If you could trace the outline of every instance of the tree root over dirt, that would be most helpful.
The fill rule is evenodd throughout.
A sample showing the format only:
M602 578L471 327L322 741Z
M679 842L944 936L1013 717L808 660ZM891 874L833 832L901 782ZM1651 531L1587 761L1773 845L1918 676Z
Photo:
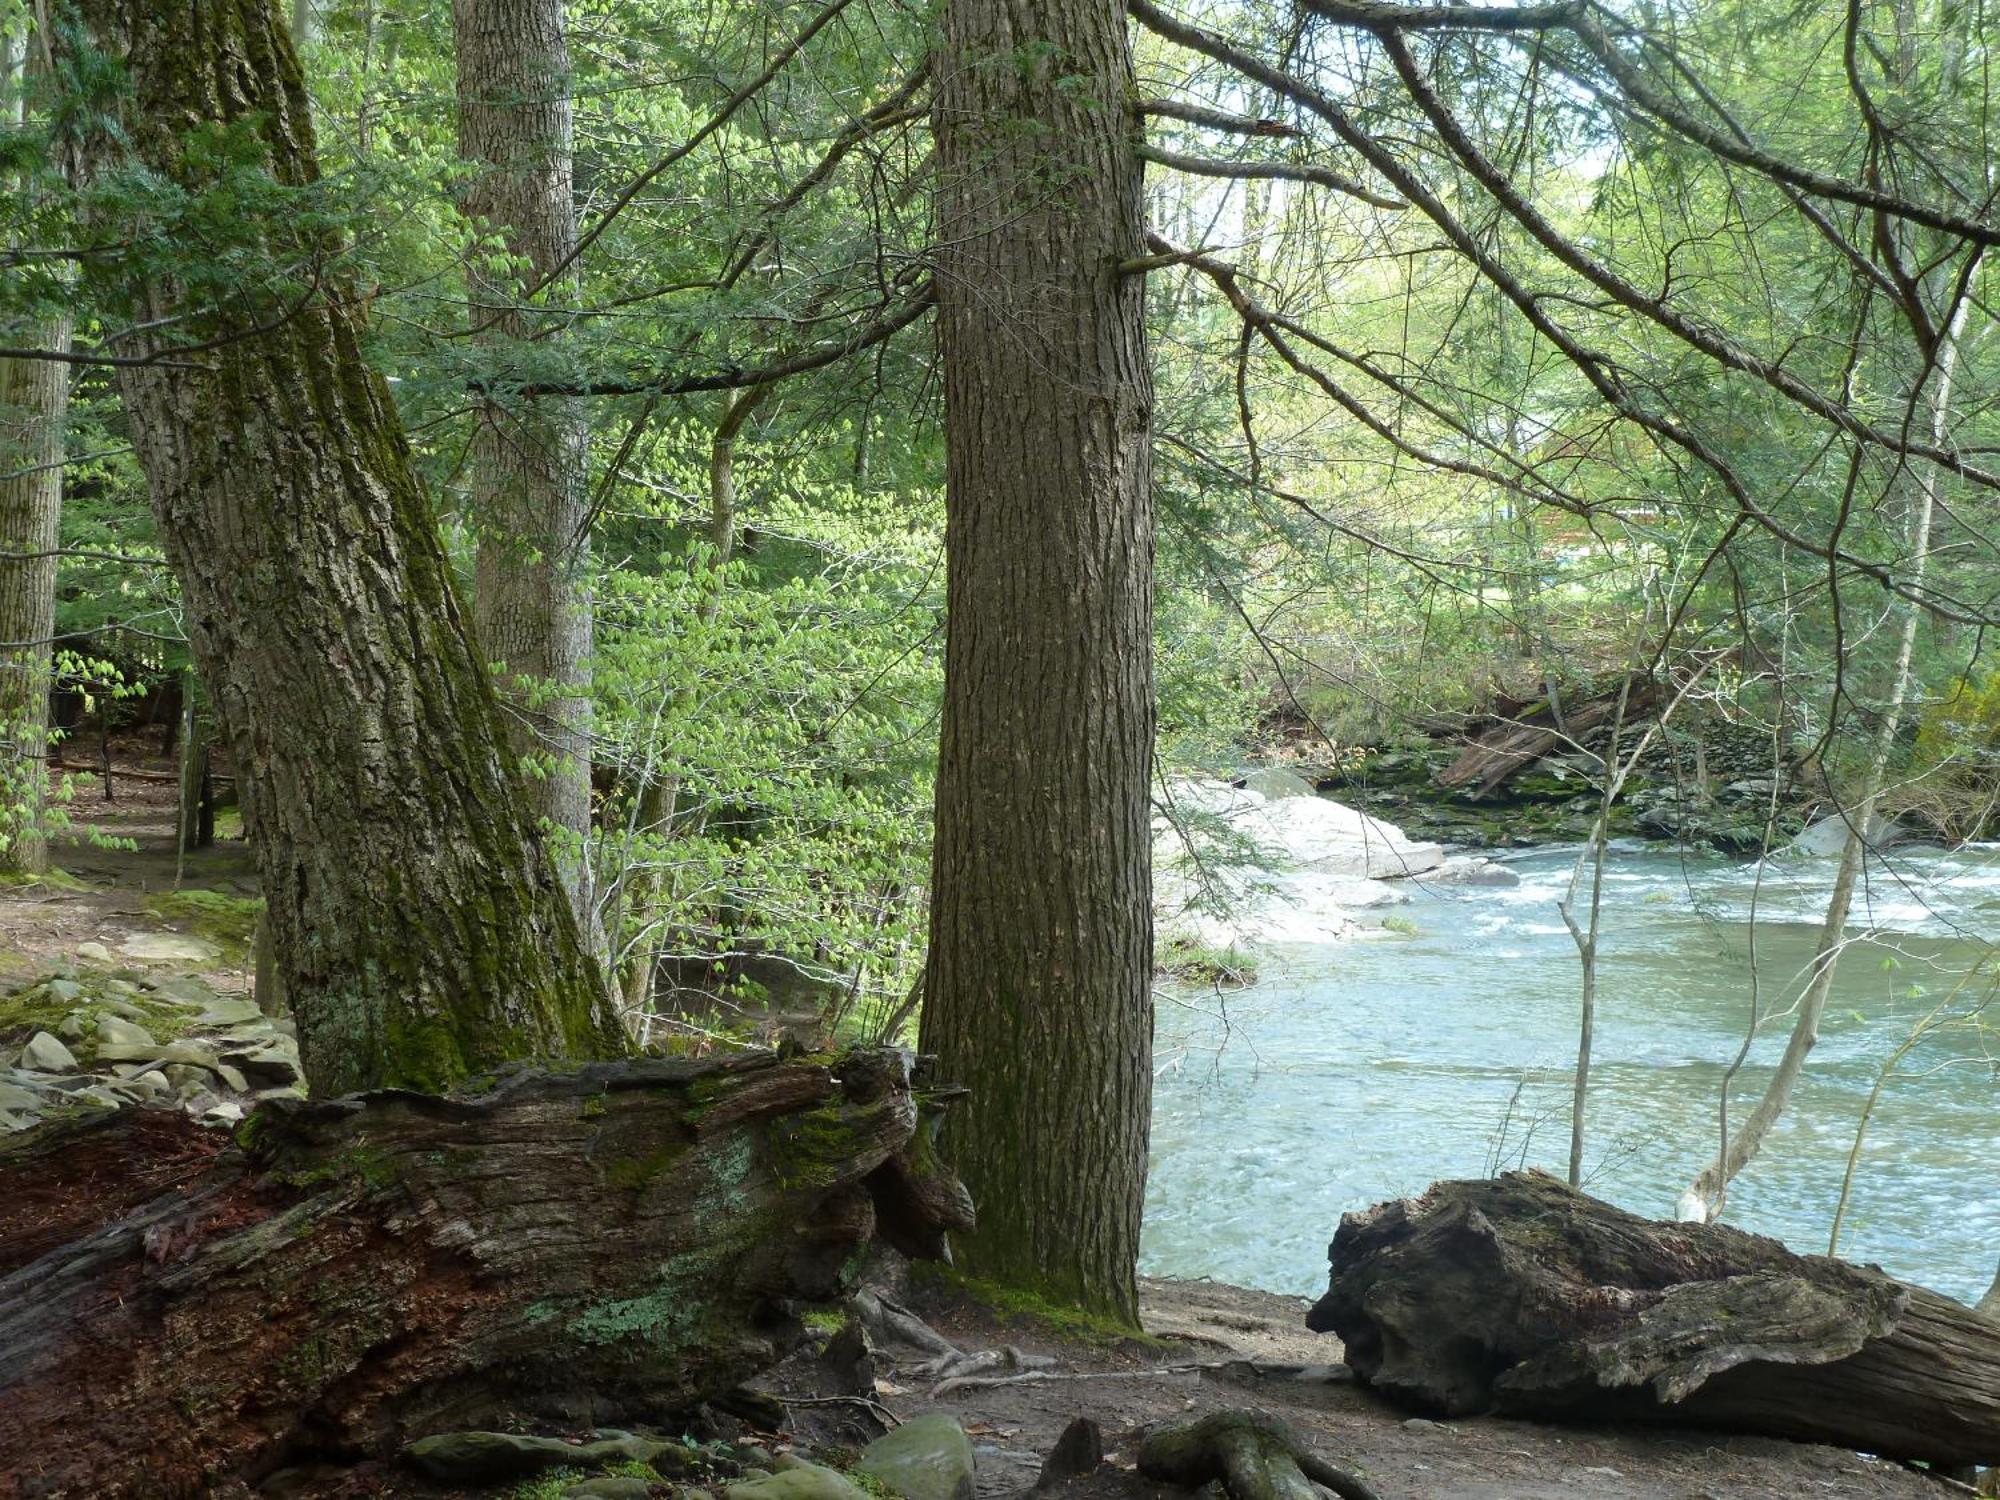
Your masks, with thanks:
M1262 1412L1238 1409L1214 1413L1193 1422L1151 1429L1144 1435L1137 1452L1138 1470L1149 1478L1194 1489L1219 1482L1233 1500L1321 1500L1315 1486L1323 1486L1344 1500L1381 1500L1365 1481L1315 1455L1283 1421Z

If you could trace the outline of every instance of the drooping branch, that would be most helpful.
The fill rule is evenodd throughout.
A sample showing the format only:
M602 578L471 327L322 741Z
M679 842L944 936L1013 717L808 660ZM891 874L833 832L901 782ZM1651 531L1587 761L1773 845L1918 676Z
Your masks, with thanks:
M1166 13L1149 0L1128 0L1127 10L1151 31L1227 66L1303 106L1439 228L1451 246L1510 302L1523 319L1581 374L1605 405L1668 449L1679 450L1716 478L1734 505L1757 526L1800 551L1825 558L1915 602L1937 618L1984 622L1989 612L1951 600L1927 584L1907 582L1888 565L1805 535L1776 516L1717 446L1680 419L1649 406L1631 386L1627 373L1607 354L1590 347L1551 311L1561 301L1532 291L1501 260L1488 238L1469 227L1419 175L1378 139L1360 127L1342 104L1315 86L1216 33ZM1718 337L1691 328L1677 313L1662 317L1662 304L1607 273L1616 302L1632 297L1635 310L1664 327L1716 363L1753 376L1858 443L1899 459L1922 458L1951 473L1988 487L2000 485L2000 477L1968 461L1963 453L1883 431L1779 368ZM1585 252L1568 245L1568 254L1594 266Z

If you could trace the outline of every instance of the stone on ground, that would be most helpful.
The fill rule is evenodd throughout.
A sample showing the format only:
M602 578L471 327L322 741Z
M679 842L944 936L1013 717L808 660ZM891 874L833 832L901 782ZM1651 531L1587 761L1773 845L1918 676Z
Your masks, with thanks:
M896 1491L905 1500L972 1500L974 1493L975 1461L971 1442L957 1421L946 1414L933 1414L911 1419L868 1445L855 1467Z
M63 1072L74 1070L78 1065L77 1060L65 1044L47 1031L37 1031L23 1049L21 1055L21 1066L40 1072Z
M759 1475L729 1483L724 1492L726 1500L869 1500L866 1492L835 1470L809 1462L799 1461L778 1472Z
M220 950L213 944L202 939L183 934L169 933L145 933L133 935L121 944L119 952L126 957L152 962L186 961L191 962L208 962L220 956Z
M113 961L113 956L110 951L104 944L94 941L86 941L78 946L77 953L78 957L94 962L107 964Z
M156 1038L143 1026L113 1014L106 1014L99 1019L96 1031L96 1038L100 1048L106 1044L133 1044L149 1046L156 1045Z

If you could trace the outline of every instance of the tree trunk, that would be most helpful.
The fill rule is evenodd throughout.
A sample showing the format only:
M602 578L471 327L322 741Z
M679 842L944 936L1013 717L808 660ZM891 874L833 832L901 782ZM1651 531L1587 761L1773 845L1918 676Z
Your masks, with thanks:
M803 1334L792 1302L842 1296L862 1246L877 1230L909 1250L964 1209L962 1192L925 1152L925 1123L901 1053L858 1052L836 1059L744 1054L704 1065L651 1059L513 1076L487 1094L441 1099L397 1091L263 1108L230 1140L176 1112L136 1109L41 1127L0 1147L0 1498L61 1493L102 1499L207 1495L300 1461L382 1456L435 1429L492 1426L526 1412L574 1425L663 1417L721 1391L783 1356Z
M1309 1327L1341 1336L1349 1366L1384 1395L1449 1416L1482 1412L1581 1420L1653 1420L1747 1431L1947 1465L2000 1462L2000 1326L1961 1304L1842 1260L1793 1254L1778 1242L1722 1225L1653 1222L1622 1212L1537 1172L1434 1185L1423 1196L1344 1215L1330 1250L1331 1286L1308 1316Z
M572 398L508 398L510 353L554 332L560 319L530 312L524 295L563 265L576 247L576 220L572 194L573 130L564 0L454 0L460 154L478 170L461 203L478 230L500 237L506 256L474 246L466 264L475 342L490 353L489 397L478 409L470 458L472 515L478 539L474 603L478 635L491 661L502 665L514 749L538 762L529 782L535 812L563 833L562 869L580 919L602 952L586 846L591 824L590 768L592 605L589 587L588 432L583 403ZM573 280L564 276L541 296L565 303Z
M194 651L216 706L246 801L283 989L293 1008L308 1079L321 1094L389 1083L438 1091L513 1058L614 1056L625 1042L508 755L492 685L459 611L447 560L385 385L363 361L350 289L327 283L303 309L198 306L167 278L126 287L142 328L124 353L166 352L170 362L121 369L119 383L169 558L181 583ZM199 191L213 160L181 152L193 121L250 122L273 178L302 186L317 175L305 90L276 0L225 0L186 8L88 0L81 12L100 45L127 65L123 126L142 164ZM321 229L275 214L264 228L273 257L312 265L326 249ZM215 346L183 360L157 341L168 334ZM122 147L100 136L91 154L106 165Z
M965 1270L1136 1321L1135 1266L1150 1108L1151 946L1149 790L1153 733L1150 404L1141 279L1119 268L1142 251L1140 170L1127 108L1133 83L1123 12L1115 0L1046 0L1026 8L991 0L951 0L933 62L938 185L937 285L946 406L948 625L923 1047L976 1089L949 1129L952 1156L984 1209L978 1237L958 1248Z
M63 490L63 465L71 367L55 361L0 360L0 644L0 830L0 871L40 874L48 865L45 819L48 782L49 702L55 593ZM35 346L63 352L70 347L70 320L58 317L37 328Z

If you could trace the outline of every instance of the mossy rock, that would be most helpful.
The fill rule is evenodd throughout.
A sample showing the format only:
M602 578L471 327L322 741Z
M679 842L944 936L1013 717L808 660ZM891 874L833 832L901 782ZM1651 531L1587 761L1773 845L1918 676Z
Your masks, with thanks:
M256 925L265 905L262 897L243 896L213 889L186 889L147 897L145 909L161 919L183 924L195 935L217 946L224 960L233 964L245 961L249 955Z

